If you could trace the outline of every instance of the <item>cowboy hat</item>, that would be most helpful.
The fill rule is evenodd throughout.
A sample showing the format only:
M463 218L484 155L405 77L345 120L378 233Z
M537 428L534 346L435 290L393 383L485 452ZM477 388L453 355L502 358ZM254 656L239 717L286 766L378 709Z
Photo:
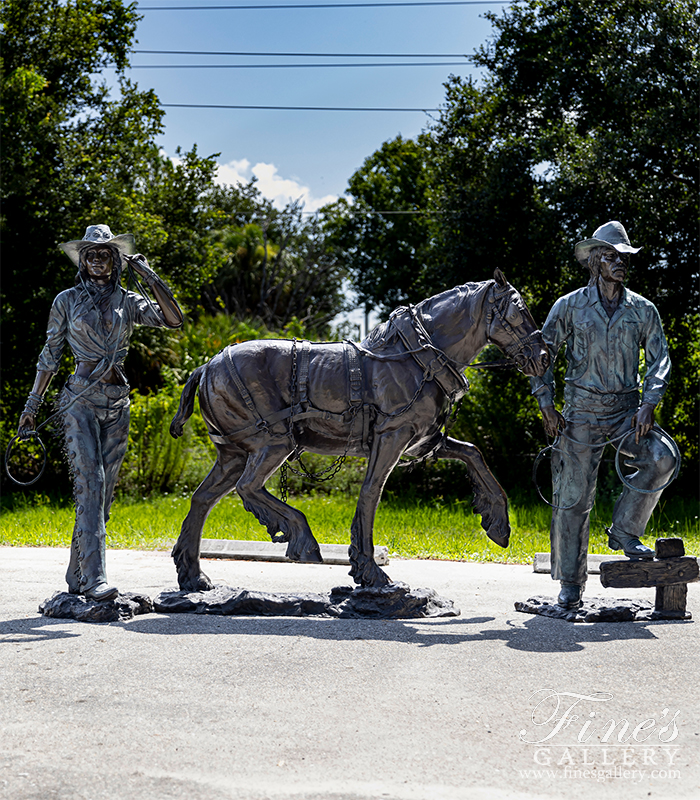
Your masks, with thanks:
M66 253L76 266L79 266L79 260L80 252L87 248L102 245L109 245L116 248L122 254L133 254L135 250L135 243L133 234L122 234L114 237L108 225L93 225L87 227L84 238L80 240L74 240L58 245Z
M582 241L575 245L574 254L576 258L582 265L586 266L588 262L588 257L591 250L598 247L613 247L618 253L635 254L642 249L632 247L623 225L617 221L611 221L601 226L593 232L593 237Z

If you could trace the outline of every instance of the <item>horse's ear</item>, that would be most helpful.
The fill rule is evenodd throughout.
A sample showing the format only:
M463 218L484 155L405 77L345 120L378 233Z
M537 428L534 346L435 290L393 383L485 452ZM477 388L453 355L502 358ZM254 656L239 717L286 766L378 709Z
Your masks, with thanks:
M508 285L508 281L502 271L497 267L494 272L494 278L498 286L503 288Z

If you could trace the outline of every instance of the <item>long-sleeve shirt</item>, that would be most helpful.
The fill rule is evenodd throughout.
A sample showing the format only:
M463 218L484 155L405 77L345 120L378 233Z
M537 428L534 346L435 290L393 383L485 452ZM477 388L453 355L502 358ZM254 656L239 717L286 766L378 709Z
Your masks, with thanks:
M596 286L587 286L558 299L550 311L542 331L553 361L562 344L566 343L567 366L565 376L567 393L580 389L586 392L602 395L620 395L639 391L640 384L639 369L640 350L644 350L646 367L642 390L641 403L658 404L667 388L671 366L667 343L656 307L643 297L625 288L619 304L612 317L608 317ZM554 381L552 365L542 378L530 378L532 391L542 408L554 404Z
M38 360L37 369L56 374L65 345L69 345L76 361L98 362L95 374L99 374L113 362L120 370L127 355L130 340L135 324L153 327L169 327L159 308L151 306L145 298L120 286L112 293L109 300L112 322L106 324L102 313L84 287L76 286L62 292L55 298L49 317L46 342Z

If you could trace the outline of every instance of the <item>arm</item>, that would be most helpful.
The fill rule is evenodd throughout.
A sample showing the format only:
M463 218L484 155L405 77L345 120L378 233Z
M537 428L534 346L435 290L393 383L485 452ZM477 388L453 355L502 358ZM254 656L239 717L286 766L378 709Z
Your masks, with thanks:
M58 369L65 344L65 339L67 327L67 320L65 295L61 294L54 301L48 320L46 341L38 360L36 377L18 424L18 435L25 439L31 431L36 430L36 416L52 378Z
M649 319L645 331L645 338L643 344L645 354L646 370L643 386L641 406L633 419L632 425L635 429L635 442L639 443L640 437L645 437L654 425L654 414L656 406L660 401L666 389L670 375L671 365L667 343L657 309L650 303Z
M169 287L148 265L146 258L140 254L125 257L133 268L144 280L147 285L152 291L163 315L166 325L171 328L177 328L181 326L184 320L182 312Z
M28 434L36 430L36 415L41 404L45 393L53 377L53 373L38 369L33 386L24 409L20 417L18 427L18 435L22 438L27 438Z
M551 438L555 437L564 424L564 420L561 414L556 411L554 404L554 376L553 369L557 354L561 346L568 336L569 328L566 299L561 297L552 308L542 329L542 334L550 353L550 364L543 377L531 377L530 381L532 394L536 397L543 417L543 424L546 434Z

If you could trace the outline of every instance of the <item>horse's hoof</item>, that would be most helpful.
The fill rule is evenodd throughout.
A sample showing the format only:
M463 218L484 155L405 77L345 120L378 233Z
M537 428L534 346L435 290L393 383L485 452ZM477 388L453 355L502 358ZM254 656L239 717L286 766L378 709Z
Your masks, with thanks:
M503 548L507 548L509 544L510 531L510 527L507 525L504 532L501 526L496 525L489 528L486 532L488 537L499 546Z
M314 537L302 537L308 541L299 542L299 537L291 538L285 556L293 561L309 563L323 563L323 559L317 542Z
M360 571L351 569L350 574L358 585L364 588L369 588L380 589L393 583L392 579L380 568L379 568L373 560L370 564Z
M323 563L323 559L318 544L315 544L315 546L305 549L301 555L299 561L306 563Z
M214 588L214 585L210 579L204 573L200 573L193 577L179 579L179 586L181 591L192 592L197 592L208 591Z

